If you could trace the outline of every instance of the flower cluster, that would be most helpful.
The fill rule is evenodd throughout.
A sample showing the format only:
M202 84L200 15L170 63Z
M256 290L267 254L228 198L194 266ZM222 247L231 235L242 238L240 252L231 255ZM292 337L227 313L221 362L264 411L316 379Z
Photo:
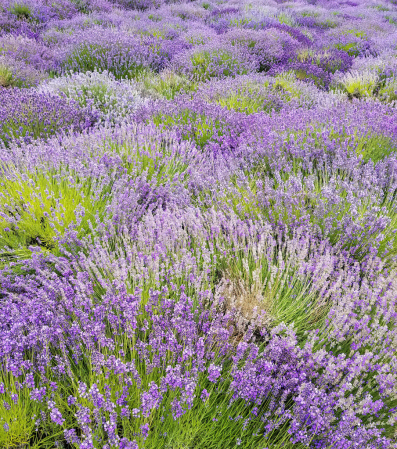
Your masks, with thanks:
M9 89L1 88L0 95L2 102L0 109L2 120L0 124L0 139L7 145L14 139L28 143L34 139L46 137L64 130L81 131L90 127L94 124L97 119L95 112L80 108L76 102L70 102L52 95L48 95L22 89Z
M132 115L137 109L143 105L145 101L140 94L136 85L130 81L119 81L110 73L106 71L101 73L97 72L91 72L71 74L50 80L39 87L39 92L50 94L56 94L62 97L71 99L79 103L82 108L91 107L104 123L120 123L128 116Z

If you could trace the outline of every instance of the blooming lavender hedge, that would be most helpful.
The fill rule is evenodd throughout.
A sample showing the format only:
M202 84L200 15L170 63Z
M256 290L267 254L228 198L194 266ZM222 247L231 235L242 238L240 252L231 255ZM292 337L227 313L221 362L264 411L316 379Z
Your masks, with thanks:
M101 73L97 72L91 72L72 74L50 80L46 84L42 84L39 89L40 92L59 95L61 97L74 100L83 108L91 108L94 113L98 115L98 119L106 123L121 123L125 117L134 113L139 107L145 103L138 89L132 82L126 81L119 81L110 73L105 71Z
M174 2L159 0L4 0L0 8L0 448L153 449L286 449L389 449L397 446L397 110L397 5L392 0L307 0L299 1L247 0Z
M27 143L34 139L46 137L62 130L81 131L90 127L94 124L97 119L95 111L85 110L79 107L77 103L64 100L55 96L47 95L16 88L12 89L7 89L2 87L0 91L0 97L2 101L0 111L2 119L0 126L0 138L7 147L12 140L23 141Z

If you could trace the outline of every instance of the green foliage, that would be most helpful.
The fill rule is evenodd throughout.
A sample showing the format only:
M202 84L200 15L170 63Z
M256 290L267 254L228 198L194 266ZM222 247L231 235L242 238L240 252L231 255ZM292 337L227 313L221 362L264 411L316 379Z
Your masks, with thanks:
M320 22L321 25L324 25L325 28L336 28L338 25L339 24L335 21L333 21L329 19L328 19L324 22Z
M7 391L0 395L0 447L6 449L13 449L19 447L31 447L29 443L35 431L35 419L39 417L39 406L29 398L29 389L24 385L20 390L16 385L16 380L14 376L1 370L0 373L0 383L7 385ZM10 395L15 395L16 401Z
M324 88L325 87L325 83L322 79L315 76L314 74L310 73L303 69L298 69L300 70L294 70L297 79L300 80L304 81L308 80L313 81L316 86L320 88Z
M193 75L196 81L205 81L210 79L214 76L218 76L218 70L216 70L214 75L212 66L215 58L217 66L222 67L222 76L226 77L235 75L236 73L241 74L247 74L248 70L242 65L238 57L232 54L228 49L224 48L213 51L205 50L195 52L191 56L191 61L193 68Z
M35 86L42 80L47 76L42 72L36 71L32 68L20 66L19 68L14 67L3 58L3 62L0 62L0 87L7 87L27 88Z
M379 83L379 88L377 92L378 97L384 102L389 103L391 103L397 101L397 79L395 78L391 78L389 79L388 79L383 82Z
M180 182L187 182L189 178L188 171L189 163L182 155L176 154L173 150L173 142L165 140L158 144L151 144L143 146L136 145L129 142L121 144L110 142L108 144L113 151L120 156L122 163L122 167L129 176L134 177L138 176L144 173L147 181L153 182L157 185L173 184L176 179Z
M115 94L115 90L111 84L107 82L109 79L102 79L98 78L93 82L89 79L87 79L86 83L81 83L77 86L73 85L73 81L59 86L57 92L58 93L77 102L82 108L89 107L94 101L95 108L104 113L117 109L118 105L117 98Z
M89 0L70 0L71 2L75 4L79 12L85 14L89 14L91 11Z
M392 154L397 152L397 142L393 142L390 138L380 135L369 134L369 135L362 137L358 142L356 149L357 154L362 155L365 163L371 160L375 163Z
M303 89L303 86L299 84L299 80L297 78L297 74L293 71L289 71L276 76L275 81L273 87L281 95L283 100L288 101L295 99L301 99L305 97L305 93Z
M355 57L359 56L359 50L357 44L358 43L349 43L345 44L337 44L336 43L335 48L339 50L344 51L350 55Z
M397 18L395 17L389 16L385 16L385 17L389 22L390 23L395 24L393 25L397 25Z
M0 86L3 87L11 87L15 85L16 85L16 81L11 70L7 67L3 65L0 65Z
M10 11L11 13L16 15L19 19L28 19L32 16L32 12L28 5L27 5L20 3L15 3L11 6Z
M303 62L307 62L309 61L316 64L321 67L326 67L327 71L334 73L340 69L340 62L336 59L328 58L332 55L328 50L318 51L309 48L307 49L303 49L298 52L297 57L298 61Z
M344 75L336 86L347 93L350 99L355 98L365 98L374 97L378 86L378 74L374 72L369 71L365 72L350 72Z
M389 11L391 10L387 7L383 5L375 5L374 8L382 12Z
M361 38L366 39L367 37L366 33L363 31L352 29L353 30L349 30L345 31L346 34L350 34L357 37Z
M183 93L194 92L197 88L197 83L185 77L170 71L165 71L159 74L148 74L140 78L143 88L150 94L172 100L178 95Z
M103 112L105 109L102 105L106 104L106 99L109 95L109 87L104 83L98 83L95 85L81 85L80 88L82 95L80 95L76 98L74 97L77 101L82 107L86 107L89 99L93 99L96 104L100 104ZM65 95L67 91L67 87L65 87L64 91ZM111 103L108 107L112 107ZM115 102L115 100L112 101Z
M272 113L274 111L278 111L281 109L283 100L287 101L287 95L284 95L282 91L274 89L268 81L262 83L253 81L249 81L234 89L229 89L224 92L210 98L206 99L206 101L214 102L228 109L249 114L260 112Z
M379 67L375 69L360 72L356 71L352 71L342 75L337 81L336 79L331 87L339 89L347 93L349 99L358 98L376 98L385 103L394 103L397 99L397 79L393 76L387 77L381 70Z
M357 57L360 55L360 51L359 44L358 42L348 42L346 43L339 43L334 45L335 48L339 50L343 51L350 55L350 56ZM346 30L342 32L346 35L350 35L366 40L367 36L365 32L353 29L351 30Z
M177 126L181 127L182 131L182 137L184 140L188 140L192 139L200 148L204 148L207 143L216 136L221 137L224 133L222 124L219 120L208 117L204 114L197 113L188 108L183 110L176 115L161 114L161 113L154 116L153 121L157 126L161 126L167 129L171 129Z
M300 14L304 17L319 17L320 14L318 12L310 11L305 11Z
M0 220L0 247L6 251L13 250L20 250L29 246L38 246L48 251L57 252L57 238L63 235L66 229L75 228L80 236L89 231L89 220L94 221L96 215L101 216L104 212L111 186L101 187L99 182L90 178L86 179L80 179L72 173L64 173L55 171L44 173L39 171L21 174L13 173L3 168L0 174L0 202L2 213Z
M254 250L250 251L242 250L235 252L234 258L225 260L220 265L220 269L228 280L222 293L227 302L227 307L236 307L247 322L252 322L260 312L266 312L260 320L263 326L271 327L284 323L294 325L294 329L299 339L303 342L306 331L322 328L329 309L326 298L320 296L319 288L313 280L313 273L309 276L304 276L298 273L298 267L291 264L291 248L284 247L280 244L272 248L268 248L260 255ZM237 197L234 197L234 205L240 204ZM248 205L247 201L243 204Z
M293 26L296 24L295 21L292 16L284 13L280 13L277 17L278 21L282 24L288 25L289 26Z
M139 33L142 37L143 36L155 37L161 39L165 39L166 37L166 33L164 30L160 30L155 28L151 29L140 30Z
M234 18L230 20L230 25L232 26L241 27L245 25L247 25L253 20L249 18Z
M158 22L162 20L162 17L158 15L150 14L149 13L148 18L151 20L155 22Z
M274 110L273 106L271 102L266 102L266 98L261 97L255 95L255 92L244 92L242 96L239 92L234 92L226 97L222 97L216 103L230 110L234 110L239 112L243 112L247 114L257 113L262 111L270 113ZM260 94L264 92L258 92Z

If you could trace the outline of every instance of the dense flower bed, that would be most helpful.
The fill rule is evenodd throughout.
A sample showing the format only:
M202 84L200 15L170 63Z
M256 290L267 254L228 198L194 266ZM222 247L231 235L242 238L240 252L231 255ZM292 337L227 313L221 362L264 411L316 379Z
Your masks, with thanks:
M300 0L200 0L176 2L161 0L3 0L0 9L0 448L159 449L293 449L389 449L397 446L397 3L393 0Z

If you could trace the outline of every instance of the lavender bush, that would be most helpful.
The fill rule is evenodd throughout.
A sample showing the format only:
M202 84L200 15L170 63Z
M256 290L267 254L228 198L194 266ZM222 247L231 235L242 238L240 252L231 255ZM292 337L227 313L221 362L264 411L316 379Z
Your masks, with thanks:
M71 72L102 71L106 70L114 75L117 79L126 78L134 78L146 71L153 71L157 72L164 68L172 57L187 46L183 43L177 44L154 37L132 35L98 27L93 28L76 34L65 42L67 48L57 57L60 61L58 70L62 73Z
M118 81L112 74L105 71L101 73L97 72L91 72L72 74L53 79L40 86L38 90L45 93L56 94L62 97L72 99L79 103L80 106L84 108L90 107L99 116L101 121L108 123L119 123L123 121L125 117L134 113L138 108L144 104L144 100L142 99L136 86L131 81Z
M0 86L5 87L30 87L37 86L39 83L47 78L45 72L38 70L33 67L26 64L25 63L6 56L0 56Z
M119 449L354 449L389 449L397 446L397 126L396 117L397 93L397 5L395 1L344 0L260 1L230 0L226 2L129 0L6 0L0 7L0 447L10 449L34 448Z
M258 63L255 57L240 47L227 45L222 43L216 42L201 46L180 54L175 57L173 61L173 67L176 72L187 76L193 80L198 81L205 81L214 78L221 78L232 77L241 74L245 74L253 72L258 68Z
M39 70L52 70L54 63L54 56L51 50L39 41L33 38L22 35L6 35L0 38L0 54L10 57L28 64Z
M95 112L80 108L76 103L70 102L54 96L37 93L33 91L27 91L23 89L7 89L2 87L0 91L0 97L2 101L1 106L0 140L7 145L15 139L21 142L29 143L32 139L43 138L62 131L81 131L90 127L94 124L97 119Z
M176 96L185 92L197 91L197 83L189 79L185 76L181 76L170 70L164 70L159 74L148 74L140 79L140 88L143 95L155 98L165 98L169 100L174 99Z

